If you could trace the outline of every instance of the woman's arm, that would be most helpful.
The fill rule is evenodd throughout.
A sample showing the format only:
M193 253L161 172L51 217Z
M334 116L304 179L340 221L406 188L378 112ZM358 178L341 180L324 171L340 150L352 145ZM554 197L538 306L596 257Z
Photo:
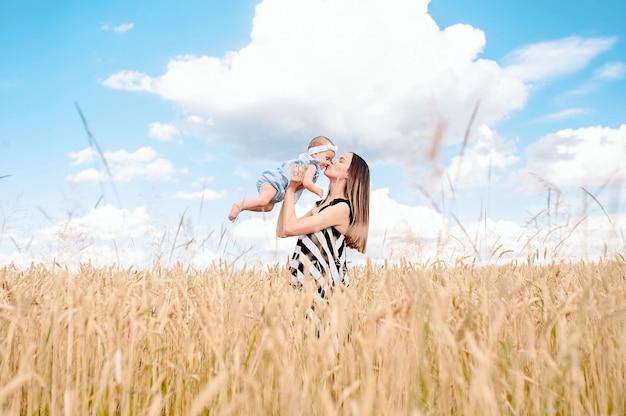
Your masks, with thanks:
M286 237L307 234L322 230L331 227L337 228L340 232L345 233L348 227L349 221L349 206L343 203L331 206L318 213L298 218L295 216L295 212L289 212L290 210L286 209L282 221L282 227L280 236L276 230L279 237ZM286 197L282 207L285 207ZM291 205L291 211L293 211L293 205Z
M285 237L306 234L321 230L326 228L333 227L337 228L341 232L345 232L349 224L349 219L350 213L348 204L339 204L328 207L322 211L314 214L312 209L308 214L301 218L297 218L295 212L295 192L302 182L303 174L302 166L298 165L291 168L291 179L284 198L278 220L276 233L278 237Z
M283 215L285 205L284 200L279 213L279 214L276 227L276 233L277 237L288 237L284 234L283 225L283 221L284 213ZM313 213L316 207L312 207L303 217L311 216Z

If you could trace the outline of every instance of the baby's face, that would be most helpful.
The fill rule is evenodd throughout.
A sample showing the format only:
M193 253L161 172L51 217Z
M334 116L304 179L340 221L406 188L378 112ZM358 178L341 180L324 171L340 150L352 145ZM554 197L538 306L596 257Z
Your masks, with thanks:
M321 168L325 168L330 165L335 155L335 152L331 150L325 150L327 151L319 152L313 155L313 159L314 158L319 161Z

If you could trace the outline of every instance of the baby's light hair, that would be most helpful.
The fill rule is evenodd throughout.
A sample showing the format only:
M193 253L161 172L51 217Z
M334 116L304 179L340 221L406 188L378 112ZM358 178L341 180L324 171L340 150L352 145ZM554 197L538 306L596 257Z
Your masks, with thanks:
M329 139L325 136L320 135L313 138L310 142L308 147L309 149L318 146L329 144L334 145L334 143Z

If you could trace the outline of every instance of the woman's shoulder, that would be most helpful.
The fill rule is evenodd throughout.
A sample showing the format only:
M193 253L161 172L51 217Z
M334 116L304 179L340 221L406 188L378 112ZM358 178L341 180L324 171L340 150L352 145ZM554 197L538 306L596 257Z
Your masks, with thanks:
M328 204L321 208L320 211L324 210L326 208L337 205L343 203L347 204L349 211L350 221L351 223L353 219L353 215L352 206L349 200L344 198L336 198L332 200L328 203ZM322 199L315 204L319 207L319 206L323 201Z
M353 220L353 211L351 202L347 199L343 198L337 198L331 201L331 205L335 205L337 204L344 203L348 205L349 211L349 220L351 224Z

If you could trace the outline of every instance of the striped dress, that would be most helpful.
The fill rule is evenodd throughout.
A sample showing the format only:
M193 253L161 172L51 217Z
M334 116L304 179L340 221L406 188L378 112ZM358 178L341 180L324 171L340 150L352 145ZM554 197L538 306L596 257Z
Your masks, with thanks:
M320 231L299 236L292 256L289 262L292 284L296 287L301 287L310 275L314 278L320 295L324 296L330 282L333 287L339 284L349 285L349 279L346 262L346 245L345 236L333 227L329 227ZM334 199L330 204L319 211L339 203L347 203L350 208L350 218L352 222L352 209L347 199Z

